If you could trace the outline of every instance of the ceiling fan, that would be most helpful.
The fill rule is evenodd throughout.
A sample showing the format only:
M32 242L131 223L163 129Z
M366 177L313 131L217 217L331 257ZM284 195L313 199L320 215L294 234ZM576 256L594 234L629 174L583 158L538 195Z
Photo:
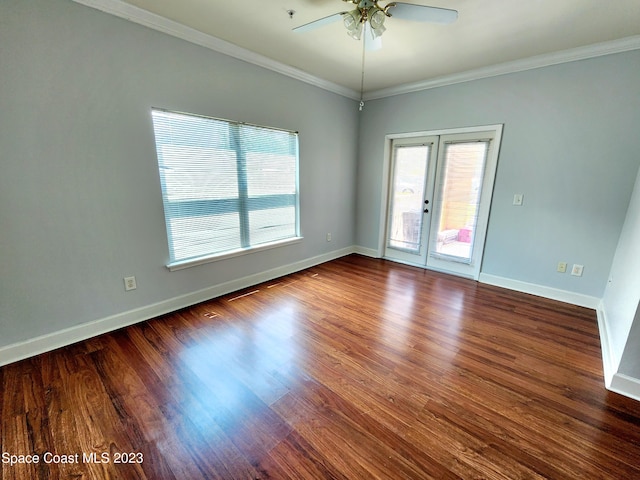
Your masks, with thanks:
M380 44L379 39L386 29L384 25L386 17L390 17L413 21L446 24L454 22L459 15L456 10L391 1L384 6L380 6L378 0L342 0L357 6L353 10L340 12L316 20L292 29L299 33L306 32L342 19L348 35L359 41L365 31L365 40L379 40L371 44L373 49L379 48Z
M392 1L383 6L379 6L379 0L342 0L357 6L353 10L340 12L316 20L293 29L294 32L306 32L342 19L348 35L357 40L364 38L363 44L359 110L362 111L364 106L364 98L365 50L376 50L381 48L381 36L386 29L384 25L387 16L412 21L449 24L457 20L458 14L456 10L405 3ZM290 10L289 14L292 19L294 11Z

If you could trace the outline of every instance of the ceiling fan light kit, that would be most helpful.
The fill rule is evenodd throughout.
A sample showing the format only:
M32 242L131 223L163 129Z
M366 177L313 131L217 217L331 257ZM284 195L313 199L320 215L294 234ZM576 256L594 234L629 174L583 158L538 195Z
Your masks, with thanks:
M358 2L357 0L343 0L355 4L358 8L348 12L341 13L343 17L343 22L347 30L348 35L357 40L361 39L364 25L368 22L373 39L381 36L386 29L384 25L385 18L391 15L387 12L389 8L397 4L391 3L384 7L380 7L377 1L366 0Z
M361 39L363 28L363 24L360 18L360 13L357 9L352 11L348 12L342 14L343 18L343 22L349 36L357 40Z
M377 10L371 14L370 12L369 23L373 33L376 38L382 35L386 29L384 22L386 17L385 13L381 10Z

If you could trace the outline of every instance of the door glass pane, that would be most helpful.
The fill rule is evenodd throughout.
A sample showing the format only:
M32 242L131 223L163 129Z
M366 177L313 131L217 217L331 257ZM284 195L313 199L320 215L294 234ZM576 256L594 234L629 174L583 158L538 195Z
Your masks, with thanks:
M444 160L444 166L438 187L438 199L436 203L437 237L432 255L446 257L450 260L466 263L471 263L474 236L476 225L486 158L489 144L484 142L454 143L445 143Z
M416 146L399 146L394 149L394 167L391 196L389 243L390 247L418 254L421 246L424 200L425 180L430 147L426 144Z

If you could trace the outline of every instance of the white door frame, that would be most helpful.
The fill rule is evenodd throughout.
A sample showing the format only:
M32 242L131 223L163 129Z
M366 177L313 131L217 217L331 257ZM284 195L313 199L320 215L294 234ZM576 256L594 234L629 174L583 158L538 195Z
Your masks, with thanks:
M493 180L495 177L495 170L497 167L497 160L501 143L503 124L494 124L468 127L390 134L385 135L383 170L381 189L381 196L379 230L378 249L377 253L380 258L384 257L387 229L387 213L389 197L389 183L391 180L391 170L392 142L396 139L408 139L416 137L424 137L448 135L453 134L476 133L491 131L494 132L494 138L495 146L492 150L493 159L493 172L486 172L491 174L491 184L486 186L491 194L493 190ZM480 265L478 265L477 273L472 276L477 281L480 271ZM483 243L479 246L482 260L484 245L484 238ZM424 268L438 270L437 268L429 267L425 265ZM490 212L486 212L487 217ZM486 234L486 224L484 233ZM487 203L491 204L491 200Z
M426 169L423 181L425 182L423 196L420 203L420 211L427 211L431 210L431 205L426 206L423 202L425 200L432 201L434 190L436 171L436 166L438 158L439 137L408 137L410 138L393 139L391 147L391 158L389 174L389 184L388 193L393 190L392 185L394 178L394 167L397 162L397 158L393 158L396 154L397 148L419 146L428 146L428 156L426 162ZM429 245L429 230L431 222L431 214L422 212L421 219L420 248L418 252L404 252L388 245L390 232L389 218L393 201L389 201L387 207L387 229L385 239L383 243L383 256L399 263L404 263L422 265L426 264Z

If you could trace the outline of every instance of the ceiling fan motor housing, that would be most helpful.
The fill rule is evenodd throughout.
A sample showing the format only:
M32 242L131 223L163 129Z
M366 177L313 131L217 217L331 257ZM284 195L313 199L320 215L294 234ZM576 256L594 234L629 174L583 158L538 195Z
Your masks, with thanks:
M388 12L389 8L395 6L396 4L392 2L383 7L378 4L378 0L342 0L344 1L356 5L358 10L361 15L361 20L363 23L372 18L372 16L378 14L379 11L386 16L391 16Z

